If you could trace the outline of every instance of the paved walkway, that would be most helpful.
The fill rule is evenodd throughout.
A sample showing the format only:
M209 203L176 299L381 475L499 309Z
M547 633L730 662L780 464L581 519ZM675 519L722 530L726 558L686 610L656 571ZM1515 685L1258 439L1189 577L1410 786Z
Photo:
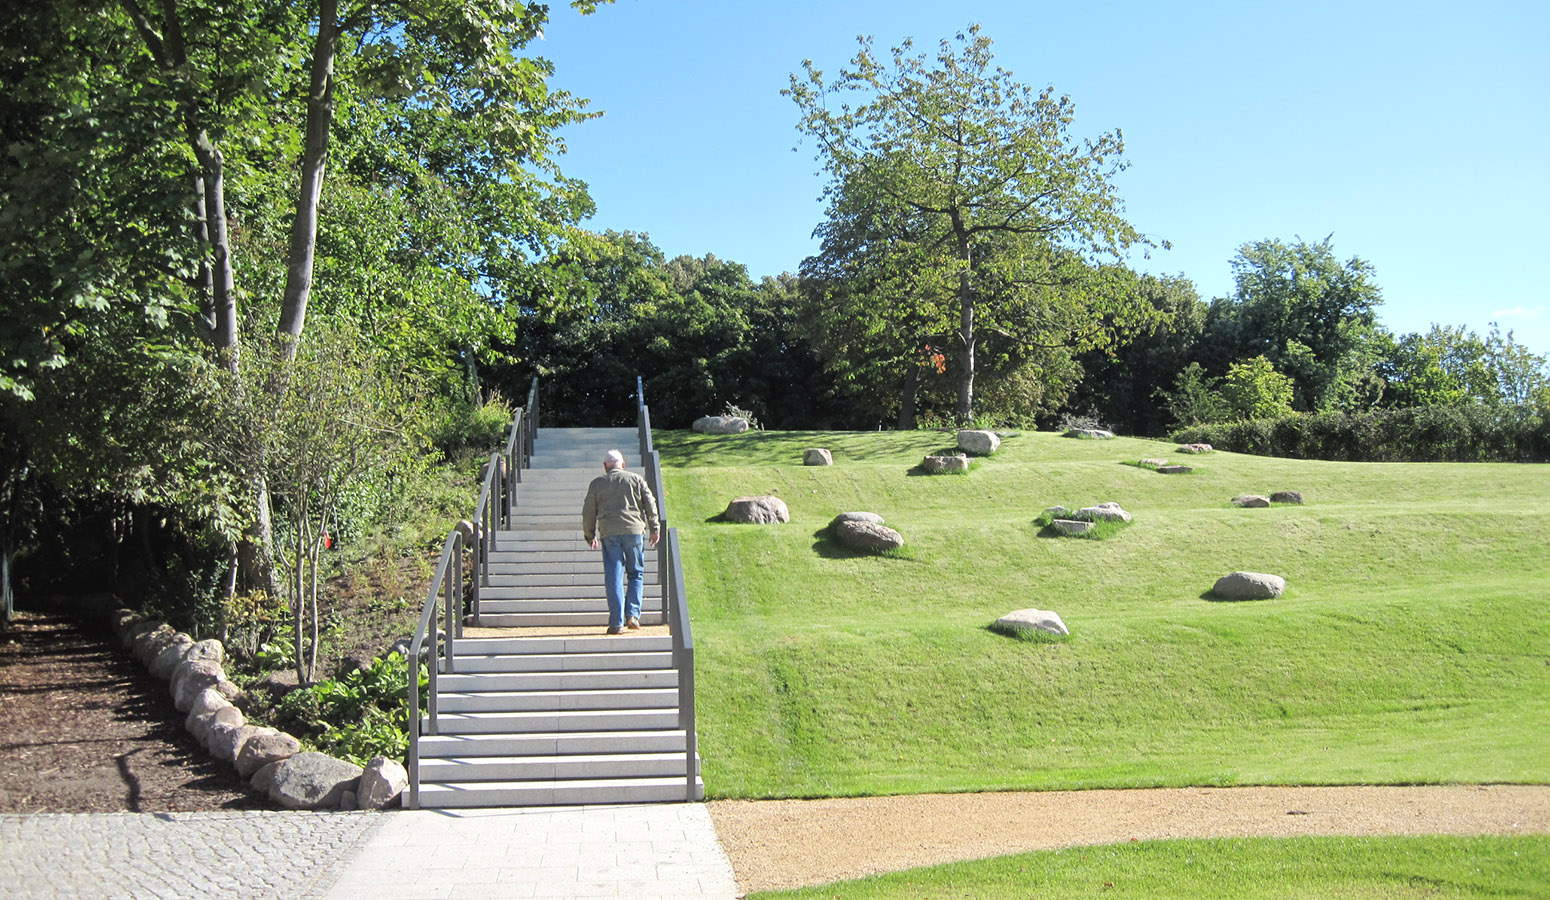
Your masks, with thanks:
M0 897L124 900L206 897L317 900L383 900L610 897L730 900L738 895L733 873L703 803L647 806L370 813L226 812L209 813L0 815Z

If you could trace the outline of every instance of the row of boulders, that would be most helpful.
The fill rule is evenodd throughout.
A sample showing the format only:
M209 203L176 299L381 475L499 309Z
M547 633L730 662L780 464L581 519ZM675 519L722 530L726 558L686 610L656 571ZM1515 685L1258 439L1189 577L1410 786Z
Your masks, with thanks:
M1304 500L1301 492L1289 490L1273 492L1268 496L1253 494L1240 496L1232 498L1232 503L1236 506L1246 508L1268 508L1272 503L1295 504L1302 504Z
M197 641L162 622L123 608L112 612L110 623L123 645L156 677L167 680L177 711L186 713L185 728L212 756L232 764L255 792L266 794L271 801L287 809L380 809L397 800L409 781L403 764L385 757L373 758L365 768L316 752L303 752L299 739L270 727L251 725L238 705L245 693L225 676L223 644L215 640Z

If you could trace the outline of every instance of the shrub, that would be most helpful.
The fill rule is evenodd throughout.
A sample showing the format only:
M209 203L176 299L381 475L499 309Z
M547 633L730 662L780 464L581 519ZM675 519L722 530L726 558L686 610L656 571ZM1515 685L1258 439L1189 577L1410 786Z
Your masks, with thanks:
M1342 461L1544 462L1550 459L1550 417L1525 407L1489 407L1481 405L1455 405L1345 413L1296 414L1279 418L1191 426L1175 430L1169 438L1182 443L1211 443L1216 449L1261 455Z
M338 679L325 680L287 694L274 710L273 723L319 750L364 765L370 758L380 755L404 761L408 750L407 693L403 656L391 653L373 661L368 668L351 672ZM428 674L422 665L419 681L422 695L428 686Z

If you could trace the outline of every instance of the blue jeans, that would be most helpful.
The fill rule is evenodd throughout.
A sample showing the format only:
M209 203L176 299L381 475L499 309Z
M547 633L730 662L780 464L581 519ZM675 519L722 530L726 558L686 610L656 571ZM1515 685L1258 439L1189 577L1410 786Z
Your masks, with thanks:
M609 611L609 629L621 629L628 618L640 618L644 578L643 534L603 536L600 540L603 555L605 587Z

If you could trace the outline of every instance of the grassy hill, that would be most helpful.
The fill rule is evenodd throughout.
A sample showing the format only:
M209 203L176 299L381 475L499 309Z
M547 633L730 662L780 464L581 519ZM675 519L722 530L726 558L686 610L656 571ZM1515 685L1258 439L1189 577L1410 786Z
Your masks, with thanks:
M1499 464L1341 464L1214 454L1179 458L1171 444L1140 440L1084 441L1024 432L965 476L922 477L911 472L924 453L944 448L952 437L930 432L747 434L729 437L660 432L671 523L682 532L699 663L698 698L706 783L712 797L791 797L981 790L1195 785L1550 781L1550 468ZM1117 501L1136 516L1133 525L1106 542L1041 537L1033 520L1046 507ZM909 541L902 558L858 557L837 549L822 531L835 514L849 509L878 512ZM1034 643L1001 637L984 627L1006 611L1030 606L1059 611L1073 633L1065 643ZM1202 597L1218 576L1241 568L1284 575L1288 592L1272 601L1221 604ZM729 499L763 492L782 496L793 514L788 526L746 526L715 521ZM1232 507L1231 496L1300 489L1307 505L1254 510ZM1162 475L1130 464L1147 456L1190 461L1193 475ZM800 451L814 445L832 449L835 467L802 467Z

